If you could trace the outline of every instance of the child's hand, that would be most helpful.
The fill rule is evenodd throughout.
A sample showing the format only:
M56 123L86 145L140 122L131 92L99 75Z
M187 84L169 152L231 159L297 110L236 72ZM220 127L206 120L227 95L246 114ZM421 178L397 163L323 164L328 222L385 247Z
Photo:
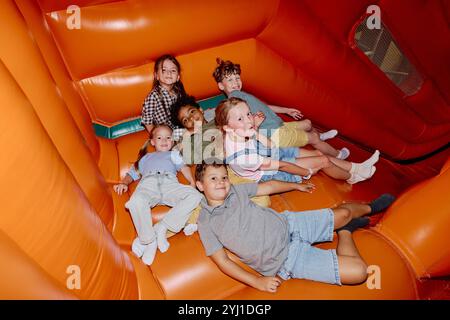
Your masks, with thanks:
M128 191L128 186L126 184L122 183L118 184L117 184L113 186L113 190L119 195L122 195L123 193Z
M257 112L257 113L253 115L254 122L254 126L256 130L258 129L261 124L265 119L266 118L264 113L262 112Z
M301 191L302 192L312 193L315 189L316 188L314 184L310 183L304 183L300 184L297 184L297 190Z
M288 108L286 114L287 114L296 120L300 120L303 116L303 115L299 110L292 108Z
M260 277L256 280L255 287L256 289L269 292L274 293L276 292L278 287L281 283L280 279L276 277L266 277L262 276L264 277Z

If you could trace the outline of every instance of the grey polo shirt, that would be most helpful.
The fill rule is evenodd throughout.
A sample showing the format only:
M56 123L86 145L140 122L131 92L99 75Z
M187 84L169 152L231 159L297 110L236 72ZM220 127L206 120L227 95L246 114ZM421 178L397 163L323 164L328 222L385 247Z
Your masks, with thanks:
M274 276L281 267L287 257L289 237L288 225L286 217L269 208L260 207L249 199L257 194L257 183L233 185L223 204L214 208L208 205L205 198L202 201L202 209L198 221L198 230L207 256L210 256L219 250L225 248L237 255L241 261L265 276Z

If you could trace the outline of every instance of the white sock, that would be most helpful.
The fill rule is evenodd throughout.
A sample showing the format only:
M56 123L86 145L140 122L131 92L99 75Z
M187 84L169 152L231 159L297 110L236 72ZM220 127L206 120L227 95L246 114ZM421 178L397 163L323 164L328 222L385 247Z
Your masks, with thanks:
M197 224L189 224L184 227L183 231L186 236L189 236L195 233L198 229L198 228Z
M157 241L154 241L147 245L145 249L142 257L142 261L147 265L151 265L152 264L156 254L157 245Z
M154 226L157 238L157 246L161 253L163 253L167 251L170 245L166 237L167 228L163 223L159 222Z
M135 238L132 244L132 251L138 258L142 257L143 254L147 246L147 245L142 244L139 239L140 238Z
M368 159L365 161L361 163L352 163L352 168L351 166L350 174L355 173L363 177L367 177L371 176L371 172L372 168L374 165L379 159L379 154L380 154L378 150L376 150L372 156Z
M362 163L360 164L364 166L370 167L374 165L378 162L380 153L378 150L376 150L373 155Z
M338 159L345 160L350 154L350 153L349 149L348 149L344 147L344 148L341 149L336 157Z
M334 129L333 129L326 132L320 134L319 136L320 140L324 141L335 137L338 133L338 131Z
M372 166L367 166L361 163L352 163L352 167L350 171L350 174L352 174L360 176L363 178L367 178L371 176Z
M369 176L362 176L357 173L351 173L351 176L348 180L347 178L347 183L352 184L354 184L368 179L372 177L376 170L376 166L372 166L368 175Z

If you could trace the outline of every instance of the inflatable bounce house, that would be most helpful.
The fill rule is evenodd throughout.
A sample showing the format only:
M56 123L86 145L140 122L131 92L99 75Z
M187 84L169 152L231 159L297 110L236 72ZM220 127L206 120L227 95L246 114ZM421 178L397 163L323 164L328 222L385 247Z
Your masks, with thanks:
M450 2L443 0L250 0L228 1L180 0L2 0L0 4L0 106L2 110L0 136L1 213L0 218L0 299L450 299L450 152ZM173 54L182 63L181 77L187 92L197 98L203 108L214 108L223 97L212 76L218 57L240 63L245 89L267 103L298 108L319 130L338 129L340 134L330 142L334 147L349 147L351 161L360 162L377 149L382 153L373 179L353 185L318 174L311 179L317 189L311 194L294 191L271 196L271 207L277 211L314 209L333 206L343 201L368 201L387 191L398 198L389 209L372 217L370 225L353 233L356 245L368 265L369 280L359 285L338 286L303 280L287 280L272 294L258 291L223 274L206 255L198 234L187 236L181 232L169 238L170 249L162 254L158 252L152 266L147 266L130 251L136 233L129 213L124 206L135 187L119 197L111 187L123 178L148 135L140 124L142 104L152 87L154 61L164 53ZM159 205L151 213L154 222L159 221L169 208ZM335 242L318 245L322 248L335 248Z

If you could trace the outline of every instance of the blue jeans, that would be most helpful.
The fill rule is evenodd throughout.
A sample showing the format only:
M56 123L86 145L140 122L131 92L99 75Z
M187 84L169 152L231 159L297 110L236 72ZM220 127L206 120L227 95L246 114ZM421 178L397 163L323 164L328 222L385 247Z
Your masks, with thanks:
M284 211L288 221L290 238L287 258L278 272L278 276L285 280L292 278L305 279L327 283L341 285L337 255L335 249L327 250L321 249L311 246L315 243L328 241L332 241L333 237L334 223L334 215L332 209L321 209L309 211L295 212Z

